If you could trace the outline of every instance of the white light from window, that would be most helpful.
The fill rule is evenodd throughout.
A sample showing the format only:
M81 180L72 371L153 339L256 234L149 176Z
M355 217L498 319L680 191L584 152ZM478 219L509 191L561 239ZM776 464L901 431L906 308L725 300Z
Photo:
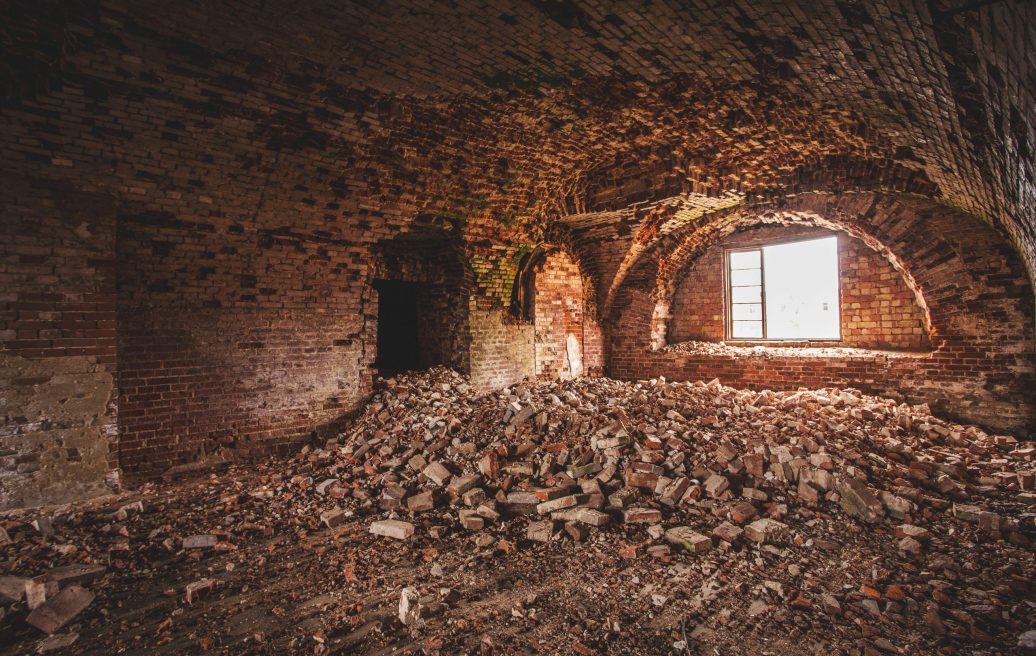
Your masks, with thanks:
M838 267L837 238L828 238L763 247L765 281L766 332L769 339L836 339L840 336L838 304Z
M759 249L733 251L729 252L730 315L731 337L738 339L838 339L840 335L839 291L837 237L832 237L765 246Z

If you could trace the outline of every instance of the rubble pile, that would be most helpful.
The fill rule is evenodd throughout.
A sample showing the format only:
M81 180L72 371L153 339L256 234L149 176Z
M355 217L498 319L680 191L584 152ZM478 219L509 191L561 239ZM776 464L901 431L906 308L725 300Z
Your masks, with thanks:
M630 382L596 379L527 384L480 394L453 371L436 369L390 379L337 439L304 448L295 458L249 471L245 466L185 484L146 486L134 496L1 521L0 625L24 645L42 637L88 651L109 648L223 649L226 653L300 651L353 653L389 649L429 653L754 653L783 644L799 653L1023 653L1036 625L1036 446L934 418L925 406L910 406L844 389L748 392L711 383ZM140 581L163 596L118 621L143 593Z

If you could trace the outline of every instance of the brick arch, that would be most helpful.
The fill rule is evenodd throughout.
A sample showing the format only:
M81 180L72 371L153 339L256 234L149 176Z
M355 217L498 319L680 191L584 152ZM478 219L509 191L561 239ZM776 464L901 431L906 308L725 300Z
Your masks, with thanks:
M921 171L907 167L893 160L844 155L828 155L779 175L775 175L749 188L733 182L719 183L707 178L683 177L676 186L664 184L652 192L651 199L626 209L641 217L628 252L612 279L602 304L603 315L609 312L616 292L624 284L626 276L645 258L656 257L660 248L667 248L689 230L694 231L706 228L713 220L744 211L753 212L757 209L780 205L785 198L810 193L876 192L910 194L933 198L940 196L940 189ZM664 166L660 171L646 171L645 176L674 178Z
M656 274L657 298L657 307L652 316L652 345L658 347L663 346L669 323L669 313L677 285L697 257L724 238L737 232L762 225L803 225L823 228L847 234L859 240L882 257L900 276L913 295L915 302L922 312L924 330L929 340L937 334L932 322L931 311L923 290L913 275L909 266L892 248L870 232L855 224L838 220L815 212L787 210L757 212L745 211L726 213L711 224L709 232L696 231L685 235L675 248L659 256Z
M868 157L846 153L815 156L811 162L798 165L784 171L775 170L749 184L736 179L717 177L704 173L692 173L678 163L668 159L654 159L635 171L636 179L652 183L650 190L637 193L622 192L621 180L610 180L608 184L600 182L588 188L585 213L615 211L634 205L646 208L663 204L679 196L700 196L714 198L733 193L742 197L746 205L769 202L788 195L817 191L838 192L882 190L936 197L941 193L939 186L930 179L924 171L887 158Z
M592 260L591 254L573 238L572 234L562 226L554 224L545 234L545 240L543 246L549 250L554 249L564 252L575 264L579 271L583 286L583 300L585 311L590 319L596 321L600 315L601 306L598 291L598 282L597 277L589 265Z
M1036 357L1032 284L1020 256L1008 239L976 218L931 199L903 194L876 193L806 194L791 196L764 206L726 210L667 235L631 270L610 308L606 345L610 374L624 379L660 375L676 379L720 376L726 383L749 387L854 386L916 402L928 401L941 413L1016 433L1032 430L1036 416ZM932 352L922 356L883 357L829 357L800 360L773 349L765 366L748 358L722 360L698 358L657 348L663 344L671 287L703 246L742 226L791 221L833 227L859 237L886 254L923 301L930 323ZM781 365L794 373L777 377Z
M585 256L576 249L570 237L564 230L556 229L545 235L545 241L532 249L524 256L515 277L511 311L515 318L534 324L535 358L535 374L558 373L562 370L556 367L551 371L541 371L544 359L539 346L545 313L539 297L545 290L542 277L559 266L574 269L577 279L567 282L578 283L579 305L579 340L582 356L582 365L580 373L598 374L603 368L603 336L600 324L595 279L586 264ZM531 299L521 297L531 293ZM554 351L561 347L556 343Z

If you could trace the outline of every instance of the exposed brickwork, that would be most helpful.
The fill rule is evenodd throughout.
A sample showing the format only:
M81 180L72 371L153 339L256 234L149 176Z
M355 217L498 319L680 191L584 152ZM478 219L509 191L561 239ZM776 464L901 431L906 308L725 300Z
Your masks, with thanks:
M244 455L258 443L273 449L320 430L354 405L370 388L369 364L373 361L377 307L358 280L365 280L364 262L355 248L312 236L276 235L233 223L188 222L154 214L130 215L119 215L118 262L119 293L120 464L127 473L157 470L207 454L222 446L237 448Z
M953 15L926 3L816 1L641 4L608 8L585 1L520 4L198 2L13 0L0 27L0 170L23 190L40 187L30 226L23 196L3 205L1 242L26 244L38 238L36 226L62 226L83 207L107 204L106 244L86 268L75 257L43 273L33 261L20 262L18 298L106 290L87 313L118 314L118 372L110 318L94 317L98 334L68 336L62 347L34 334L39 317L6 316L1 348L34 361L77 353L118 379L119 464L130 473L152 473L226 445L247 452L282 447L329 427L369 392L375 347L377 246L415 229L447 232L470 270L455 301L461 327L442 340L481 386L508 384L534 372L533 333L506 315L518 251L565 231L584 283L583 365L597 371L606 360L598 318L641 309L629 289L649 289L641 325L663 342L673 284L692 253L655 251L657 243L683 242L687 226L703 229L702 244L726 228L714 218L805 191L894 190L941 198L1004 230L1031 271L1036 261L1033 172L1036 106L1028 73L1036 67L1029 31L1036 9L1031 3L997 3ZM1020 382L1031 371L1032 319L1019 300L1029 293L1007 241L990 242L990 255L971 255L968 240L933 239L928 214L914 213L881 238L902 258L892 263L915 296L923 286L937 336L934 370L958 372L942 382L899 376L922 396L950 399L969 367L979 372L981 390L958 403L1020 421ZM961 261L991 288L960 290L947 271ZM96 280L83 274L107 257L108 267ZM109 403L98 426L115 421L115 403ZM633 373L621 348L614 370ZM646 256L666 268L661 278L642 262ZM627 326L615 325L609 343L620 344ZM937 359L955 348L960 364ZM94 425L94 411L83 411L81 423ZM75 198L71 208L45 198Z
M583 329L584 317L582 280L579 269L569 256L560 250L546 256L535 272L534 322L535 330L536 375L565 378L583 374ZM568 342L571 338L576 346L576 366L573 370Z
M924 313L917 305L914 295L897 271L878 253L859 240L846 234L796 227L764 227L735 234L710 247L689 266L683 279L677 282L668 334L669 343L694 340L723 342L727 335L725 306L724 250L733 247L759 246L781 240L814 238L834 234L839 236L839 261L841 316L841 341L824 343L863 348L918 350L926 347L928 342Z
M0 177L0 210L6 233L0 241L0 508L44 502L59 502L104 490L106 474L114 464L116 323L114 260L114 208L104 196L7 177Z
M926 348L929 343L924 313L917 305L914 295L897 272L878 254L856 239L846 237L840 240L840 300L842 308L842 342L848 346L918 350Z
M498 389L535 374L534 337L534 328L531 324L518 322L503 312L481 310L473 300L470 317L472 334L471 349L471 384L483 389Z

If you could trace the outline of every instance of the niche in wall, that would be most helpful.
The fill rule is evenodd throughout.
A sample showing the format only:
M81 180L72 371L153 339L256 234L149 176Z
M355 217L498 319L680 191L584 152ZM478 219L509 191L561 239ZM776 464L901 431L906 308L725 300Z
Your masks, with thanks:
M576 262L562 250L546 250L538 248L522 258L512 297L512 312L522 320L532 322L534 329L535 375L551 378L572 378L582 375L587 369L584 356L586 313L582 275Z
M372 282L378 317L376 354L373 366L379 375L390 376L398 372L444 365L463 373L469 373L470 331L468 317L467 268L457 243L447 235L437 231L426 230L407 234L380 243L375 250L374 273Z

